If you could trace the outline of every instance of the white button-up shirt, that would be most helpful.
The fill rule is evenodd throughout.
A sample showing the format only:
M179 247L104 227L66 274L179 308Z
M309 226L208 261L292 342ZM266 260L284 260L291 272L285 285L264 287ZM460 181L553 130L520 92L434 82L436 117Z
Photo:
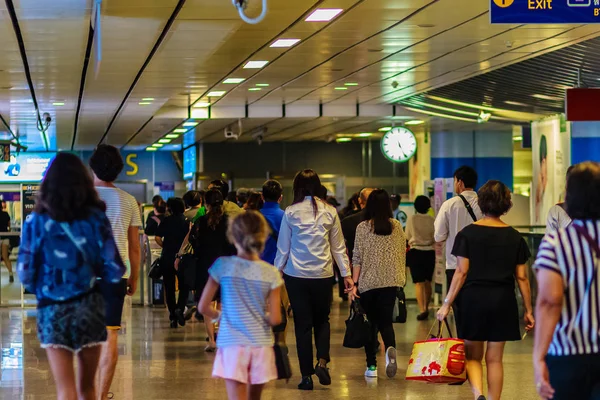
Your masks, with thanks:
M557 231L558 229L567 227L571 224L572 220L564 209L564 208L557 204L550 208L548 215L547 220L546 234Z
M329 278L333 277L333 259L335 259L343 277L351 276L350 264L339 218L336 209L317 199L318 210L315 217L311 197L306 197L303 202L292 205L285 210L278 238L278 249L274 264L287 275L294 277L312 279Z
M474 222L467 209L462 199L458 195L442 204L435 221L435 242L446 242L446 268L452 270L457 269L457 260L452 251L457 233L467 226ZM478 204L478 198L476 192L472 191L464 191L462 194L471 206L478 220L482 218L482 214Z

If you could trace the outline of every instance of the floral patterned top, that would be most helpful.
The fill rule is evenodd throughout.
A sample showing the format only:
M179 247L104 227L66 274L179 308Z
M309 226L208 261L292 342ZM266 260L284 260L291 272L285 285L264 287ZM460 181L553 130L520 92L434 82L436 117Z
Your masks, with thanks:
M21 244L17 264L17 271L22 283L27 290L36 294L39 308L49 304L65 302L86 294L95 287L97 277L114 283L119 282L126 269L114 240L110 223L105 214L98 210L91 212L88 219L69 222L57 222L45 214L32 213L27 219L23 227Z
M406 237L399 221L391 219L393 227L392 234L387 236L374 234L372 221L365 221L358 225L356 233L355 245L353 255L353 265L360 268L358 288L361 293L380 288L395 287L403 287L406 282Z

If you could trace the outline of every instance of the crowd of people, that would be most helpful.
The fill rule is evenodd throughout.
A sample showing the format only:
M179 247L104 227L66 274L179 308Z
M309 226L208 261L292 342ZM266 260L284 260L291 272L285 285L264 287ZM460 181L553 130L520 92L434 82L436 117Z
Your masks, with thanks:
M341 297L360 302L371 325L365 348L367 378L377 378L379 334L384 345L386 377L393 378L399 370L393 319L398 290L406 285L407 268L415 284L420 322L429 319L436 243L446 243L447 294L436 316L441 322L453 313L459 338L465 340L466 366L474 400L484 400L483 359L487 370L487 399L500 399L503 385L503 355L506 342L522 340L521 325L527 333L537 325L534 353L536 387L542 399L593 399L600 389L599 284L597 278L600 259L600 164L587 162L568 169L566 201L548 217L557 222L544 239L534 265L539 285L535 320L527 264L531 255L523 236L500 219L512 208L510 189L500 181L487 181L476 193L477 173L472 167L461 167L453 174L456 197L444 202L434 219L429 198L421 195L414 200L415 214L408 218L399 210L400 196L378 188L362 188L340 212L315 171L306 168L294 177L292 205L282 210L283 186L276 180L267 180L260 191L241 189L232 193L227 182L215 179L205 191L189 191L183 198L155 199L144 230L163 249L159 262L170 326L175 329L193 317L205 323L208 339L207 352L216 352L213 375L225 380L229 399L259 399L265 384L278 378L273 343L286 344L287 319L292 314L301 379L297 389L314 390L314 375L322 386L332 384L330 369L332 283L339 280ZM17 270L24 287L38 298L38 337L48 356L60 399L107 399L118 360L117 339L125 296L135 294L141 258L138 236L142 223L137 201L113 184L124 167L118 149L101 144L90 158L91 175L77 156L60 152L51 164L42 183L35 211L24 223ZM519 289L524 311L522 324L515 289ZM80 364L75 375L74 359Z

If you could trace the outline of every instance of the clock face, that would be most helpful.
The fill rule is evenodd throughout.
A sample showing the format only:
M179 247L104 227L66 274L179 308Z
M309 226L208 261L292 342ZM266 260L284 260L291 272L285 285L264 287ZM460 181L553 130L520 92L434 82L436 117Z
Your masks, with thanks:
M386 132L382 139L381 144L382 151L385 157L389 159L390 161L399 163L406 162L412 158L415 154L417 149L417 141L413 132L403 127L399 127Z

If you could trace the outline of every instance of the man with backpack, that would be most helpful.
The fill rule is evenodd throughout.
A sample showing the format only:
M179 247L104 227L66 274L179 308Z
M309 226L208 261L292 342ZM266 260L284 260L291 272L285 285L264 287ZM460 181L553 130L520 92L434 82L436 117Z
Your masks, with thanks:
M265 248L261 257L263 261L273 265L277 252L277 243L282 220L284 216L284 211L280 206L283 196L283 189L281 183L275 180L268 180L263 184L262 191L262 196L264 204L260 211L266 220L270 228L271 233L266 243ZM286 323L274 328L275 339L277 343L285 344L286 340L286 331L287 325ZM289 298L284 285L281 289L282 310L285 317L289 308Z

